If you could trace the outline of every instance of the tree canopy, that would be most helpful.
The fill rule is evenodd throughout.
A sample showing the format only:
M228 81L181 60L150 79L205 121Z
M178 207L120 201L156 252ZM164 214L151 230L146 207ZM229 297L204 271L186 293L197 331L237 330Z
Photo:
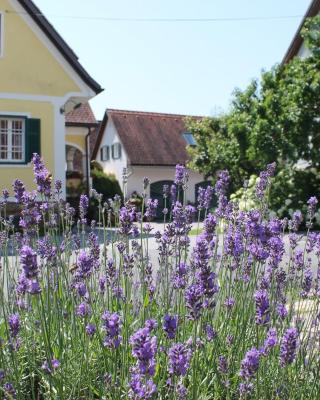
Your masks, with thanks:
M276 65L269 71L262 72L260 79L253 80L245 90L235 89L229 112L219 116L198 121L188 120L188 127L195 137L198 145L190 150L192 158L190 166L208 176L214 176L217 170L228 169L233 179L234 189L239 188L250 175L259 173L269 162L278 161L278 171L296 166L299 161L304 160L305 165L318 171L320 167L320 29L320 16L307 20L302 32L304 42L310 51L310 56L303 59L296 57L289 63Z

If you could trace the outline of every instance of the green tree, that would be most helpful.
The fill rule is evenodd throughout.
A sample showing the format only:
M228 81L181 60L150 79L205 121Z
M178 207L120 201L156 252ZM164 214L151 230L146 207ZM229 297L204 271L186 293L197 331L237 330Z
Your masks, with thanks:
M190 166L208 176L214 176L216 171L222 169L228 169L233 179L234 189L241 187L244 180L253 174L257 174L268 163L277 161L279 172L284 169L293 168L299 160L305 160L305 164L317 174L320 168L320 54L320 16L307 20L302 33L306 44L310 51L310 56L304 59L296 57L286 65L277 65L269 71L262 72L260 80L255 80L243 91L238 89L234 92L230 111L224 115L199 121L189 120L188 124L197 141L197 147L190 149L191 159Z

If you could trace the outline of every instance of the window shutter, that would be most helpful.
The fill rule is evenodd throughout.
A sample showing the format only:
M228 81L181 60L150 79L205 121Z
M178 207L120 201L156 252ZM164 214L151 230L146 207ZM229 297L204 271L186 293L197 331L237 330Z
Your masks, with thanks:
M100 150L100 160L103 161L104 161L103 158L103 146Z
M112 158L115 159L120 159L121 157L121 145L120 143L116 143L112 145Z
M115 147L114 143L111 147L112 158L114 159L115 157Z
M26 153L25 162L28 163L31 161L33 153L37 153L37 154L41 155L41 134L40 123L41 123L40 119L35 119L31 118L26 120Z

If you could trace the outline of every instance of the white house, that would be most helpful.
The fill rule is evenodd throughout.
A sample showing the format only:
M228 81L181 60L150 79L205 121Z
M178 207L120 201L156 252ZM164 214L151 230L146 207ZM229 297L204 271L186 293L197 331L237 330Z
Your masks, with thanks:
M100 164L105 172L114 174L122 186L123 169L128 169L127 193L129 197L133 192L142 193L143 178L147 177L151 180L147 195L153 198L157 198L162 204L162 192L164 184L173 184L176 164L186 164L188 160L187 145L197 145L192 135L185 126L185 115L129 111L109 109L105 112L93 153L92 158ZM207 187L210 182L205 180L202 175L194 171L189 171L189 180L186 192L186 200L190 203L195 203L199 186Z

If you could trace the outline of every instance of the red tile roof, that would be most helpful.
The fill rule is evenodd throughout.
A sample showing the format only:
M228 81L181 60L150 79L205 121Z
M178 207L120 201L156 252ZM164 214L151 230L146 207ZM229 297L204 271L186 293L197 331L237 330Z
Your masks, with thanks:
M97 124L97 122L94 115L89 103L84 103L78 108L76 108L72 111L66 114L65 118L66 124L67 125L92 125Z
M127 154L131 165L155 165L172 166L178 163L185 164L188 160L188 154L186 149L187 143L181 134L187 131L185 123L186 115L168 114L162 113L142 112L108 109L101 125L100 131L93 154L93 158L96 157L108 118L113 122ZM194 118L200 119L204 117L191 116Z
M312 0L308 9L302 21L299 26L297 31L285 55L283 59L282 64L285 64L289 62L292 58L296 56L299 50L303 43L303 40L301 36L301 30L305 23L307 18L310 18L316 16L320 11L320 0Z

